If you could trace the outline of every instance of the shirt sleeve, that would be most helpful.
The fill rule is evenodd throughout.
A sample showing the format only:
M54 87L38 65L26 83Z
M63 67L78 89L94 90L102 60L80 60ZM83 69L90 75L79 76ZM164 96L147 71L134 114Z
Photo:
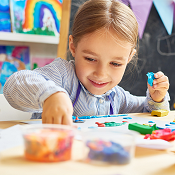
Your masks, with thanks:
M153 110L163 109L170 110L169 106L169 102L170 98L168 92L167 93L162 102L159 102L159 103L152 100L151 95L150 97L149 92L147 89L146 96L146 97L139 96L135 96L131 94L127 91L124 91L121 87L120 96L121 96L120 105L119 113L136 113L147 112L151 112Z
M68 94L64 87L66 86L67 74L69 67L68 61L57 58L59 59L54 60L52 63L41 68L36 69L32 71L33 70L22 70L15 73L10 76L7 80L4 87L3 92L4 95L11 106L17 109L28 112L42 112L42 108L44 100L48 98L48 97L56 92L61 91L62 91Z
M149 91L148 89L146 93L147 95L145 103L145 109L143 109L149 112L151 112L153 110L165 109L169 111L170 111L170 107L169 103L170 99L169 93L167 92L162 102L157 102L153 101L153 100L150 95L149 92Z

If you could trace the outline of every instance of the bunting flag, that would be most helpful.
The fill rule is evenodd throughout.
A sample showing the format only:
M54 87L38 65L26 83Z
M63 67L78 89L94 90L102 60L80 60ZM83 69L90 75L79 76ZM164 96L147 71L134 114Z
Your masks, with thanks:
M144 32L144 31L149 15L152 5L153 3L155 7L166 29L168 34L170 35L172 34L173 24L173 18L175 23L175 0L140 0L142 1L134 0L119 0L121 1L126 5L131 7L137 19L139 26L139 37L141 40Z
M139 25L139 38L141 39L143 35L143 34L147 21L152 5L152 0L140 0L142 1L134 0L128 0L130 1L130 5L135 15Z
M172 33L173 25L173 12L174 10L173 5L173 1L171 0L153 0L153 2L156 8L163 23L169 35L173 34Z
M129 0L121 0L121 2L128 6L129 6Z
M173 8L173 17L175 23L175 0L173 0L172 4Z

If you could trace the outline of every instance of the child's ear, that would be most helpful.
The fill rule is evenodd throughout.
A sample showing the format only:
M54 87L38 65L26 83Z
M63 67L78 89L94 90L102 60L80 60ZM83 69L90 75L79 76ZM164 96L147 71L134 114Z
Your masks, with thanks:
M69 49L73 57L75 57L75 47L73 41L73 36L71 34L69 37Z
M131 53L127 63L129 63L132 59L132 58L135 54L136 53L136 49L133 49L132 53Z

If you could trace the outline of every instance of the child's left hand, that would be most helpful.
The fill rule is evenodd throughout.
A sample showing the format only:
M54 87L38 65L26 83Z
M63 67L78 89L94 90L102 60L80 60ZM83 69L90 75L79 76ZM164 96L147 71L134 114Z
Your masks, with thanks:
M164 98L169 88L169 80L167 76L165 76L163 72L160 71L156 73L155 72L154 77L157 78L153 80L153 84L152 88L147 82L148 86L148 87L150 95L155 102L162 102L162 101Z

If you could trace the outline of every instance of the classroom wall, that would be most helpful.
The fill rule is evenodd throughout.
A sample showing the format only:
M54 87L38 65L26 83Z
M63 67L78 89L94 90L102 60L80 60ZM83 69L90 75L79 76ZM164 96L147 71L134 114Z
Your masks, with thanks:
M144 32L142 39L140 39L139 43L138 64L135 66L130 65L128 66L122 81L119 85L123 87L126 90L130 91L134 95L141 96L145 96L147 88L147 78L146 74L149 72L154 72L161 71L169 77L170 85L169 92L171 99L170 103L171 109L174 109L173 105L175 102L175 80L174 82L175 76L175 28L173 28L172 35L168 35L166 30L154 5L152 6L148 19ZM72 0L71 10L70 25L70 29L69 33L71 34L71 29L75 13L80 5L87 0ZM74 59L68 55L67 60Z

